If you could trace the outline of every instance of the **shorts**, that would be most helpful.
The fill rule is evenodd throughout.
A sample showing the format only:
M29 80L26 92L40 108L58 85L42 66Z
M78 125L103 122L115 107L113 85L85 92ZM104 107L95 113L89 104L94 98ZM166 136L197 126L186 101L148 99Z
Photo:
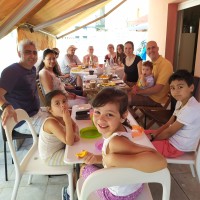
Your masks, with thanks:
M32 124L37 134L39 134L40 129L42 125L42 124L44 121L49 115L49 113L45 107L41 107L38 112L38 113L31 117L30 117L32 121ZM14 129L17 131L23 134L31 134L30 130L27 123L25 123L20 126L20 127Z
M140 194L143 189L143 185L141 185L141 187L137 190L130 194L126 196L116 196L110 192L111 191L107 188L100 189L96 191L98 195L101 199L102 200L132 200L136 199L136 197ZM82 173L82 177L85 179L92 173L100 169L100 168L94 165L86 165L83 170Z
M152 143L158 152L160 152L164 157L169 158L173 158L178 157L184 154L184 152L180 151L173 146L174 145L170 144L169 140L160 140L156 141L153 141Z

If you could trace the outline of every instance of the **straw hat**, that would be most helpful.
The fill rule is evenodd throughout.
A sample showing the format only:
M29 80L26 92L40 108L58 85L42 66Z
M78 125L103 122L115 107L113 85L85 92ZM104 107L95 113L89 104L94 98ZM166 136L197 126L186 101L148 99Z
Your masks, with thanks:
M70 45L67 50L68 51L72 48L76 50L78 48L73 45Z

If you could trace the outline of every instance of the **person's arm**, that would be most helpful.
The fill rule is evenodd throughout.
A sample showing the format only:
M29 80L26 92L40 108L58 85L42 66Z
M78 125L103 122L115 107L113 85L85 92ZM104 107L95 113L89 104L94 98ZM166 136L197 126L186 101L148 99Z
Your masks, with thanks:
M46 71L42 71L42 69L39 73L39 79L43 88L45 91L45 93L48 93L52 91L53 89L53 83L51 75Z
M95 58L95 62L98 62L98 57L97 56L93 57Z
M102 155L96 155L92 153L88 152L87 153L84 157L83 160L84 158L84 163L87 164L91 164L89 165L94 164L102 164Z
M163 156L162 156L155 150L151 148L140 145L138 145L132 142L126 138L120 137L115 137L110 141L109 146L109 153L103 157L103 162L109 167L122 167L133 168L141 171L148 172L153 172L164 168L167 166L166 161Z
M118 154L109 154L105 156L104 161L108 167L115 167L132 168L145 172L149 172L149 173L157 171L167 167L167 163L165 159L162 155L155 151L151 152L144 152L136 154L124 154L126 155Z
M83 64L85 65L89 64L87 62L87 56L84 56L83 59Z
M158 129L156 130L152 133L154 137L154 140L161 140L170 138L172 136L185 125L181 123L176 120L175 121L175 116L172 116L169 121Z
M138 76L139 78L142 73L142 61L139 61L137 64L138 74Z
M82 63L78 57L79 56L74 55L74 60L75 58L76 65L81 65Z
M142 87L146 86L146 80L143 74L141 74L138 81Z
M12 105L10 104L8 104L10 103L6 101L5 97L4 97L7 92L7 91L2 88L0 88L0 105L1 109L3 106L3 111L1 115L2 123L3 127L4 126L9 118L13 117L16 122L17 122L17 115Z
M68 110L64 110L66 111L63 111L63 119L65 123L65 126L64 126L57 120L53 118L48 119L45 123L44 127L44 131L48 132L49 133L54 134L59 140L68 145L73 145L75 141L76 137L75 136L75 131L73 129L73 123Z
M127 80L127 75L124 71L123 80L126 84Z
M158 84L153 85L155 86L145 89L138 89L136 93L136 94L149 95L155 94L158 93L163 89L164 85Z

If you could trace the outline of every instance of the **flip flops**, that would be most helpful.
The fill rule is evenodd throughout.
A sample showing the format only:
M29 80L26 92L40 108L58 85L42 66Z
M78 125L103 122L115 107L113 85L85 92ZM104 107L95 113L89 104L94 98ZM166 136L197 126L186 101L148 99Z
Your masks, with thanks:
M68 193L67 192L67 187L63 187L62 190L62 200L70 200L70 197Z

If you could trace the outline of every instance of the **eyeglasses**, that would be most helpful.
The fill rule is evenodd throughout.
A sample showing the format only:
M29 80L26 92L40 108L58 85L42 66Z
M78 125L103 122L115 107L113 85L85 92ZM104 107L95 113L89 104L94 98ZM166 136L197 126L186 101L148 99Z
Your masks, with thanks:
M37 55L37 51L25 50L22 52L27 55L32 55L30 54Z

